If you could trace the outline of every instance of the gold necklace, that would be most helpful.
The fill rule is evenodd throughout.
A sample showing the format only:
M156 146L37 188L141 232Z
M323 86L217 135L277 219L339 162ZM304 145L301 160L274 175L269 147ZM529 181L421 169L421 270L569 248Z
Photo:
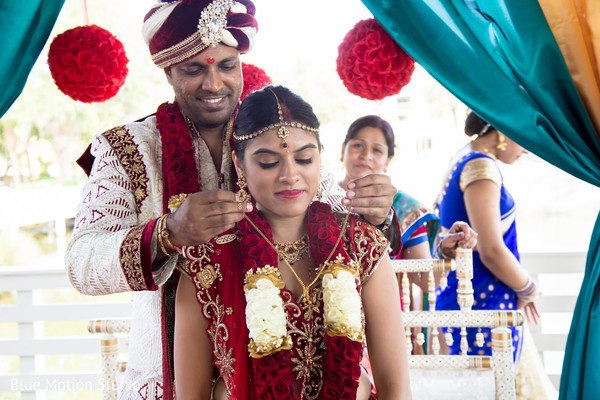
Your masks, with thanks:
M495 160L497 160L497 159L496 155L491 152L490 151L487 147L483 146L478 143L477 143L473 142L471 142L471 150L475 152L483 153L491 157Z
M199 131L196 127L195 123L191 120L191 118L181 111L182 116L184 117L184 121L187 127L190 132L196 135L198 135Z
M308 235L306 234L299 239L295 241L291 242L286 242L282 243L274 242L275 248L280 258L281 259L285 259L288 263L292 264L299 260L303 258L304 254L308 252Z
M309 289L317 282L335 251L341 240L346 228L350 212L348 211L346 215L338 238L332 250L326 259L320 267L314 279L307 285L305 284L285 257L283 259L292 272L294 276L301 286L303 291L303 302L306 303L313 304L309 297ZM247 214L244 214L244 217L250 224L271 247L280 255L276 247L256 225L248 218ZM352 199L348 208L351 209L352 203Z

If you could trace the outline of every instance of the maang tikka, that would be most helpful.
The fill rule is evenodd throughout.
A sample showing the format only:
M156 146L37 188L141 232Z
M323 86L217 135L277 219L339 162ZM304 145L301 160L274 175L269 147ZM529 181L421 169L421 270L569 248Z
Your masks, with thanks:
M287 128L284 124L283 112L282 111L277 95L270 89L269 89L273 94L275 97L277 104L279 123L279 127L277 135L282 141L281 147L285 148L289 147L288 146L286 139L289 134L289 132Z
M289 134L288 127L299 128L306 131L318 134L319 130L318 128L314 128L296 121L289 122L284 120L283 113L278 97L272 89L268 88L268 89L274 96L276 100L278 115L278 122L265 127L247 135L237 135L234 131L233 137L235 140L240 141L248 140L256 137L272 129L278 128L277 136L282 139L281 147L287 148L288 144L286 140Z

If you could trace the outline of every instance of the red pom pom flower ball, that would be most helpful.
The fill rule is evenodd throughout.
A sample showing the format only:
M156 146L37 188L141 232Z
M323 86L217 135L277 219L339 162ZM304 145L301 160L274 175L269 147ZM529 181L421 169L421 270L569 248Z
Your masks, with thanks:
M389 35L375 19L360 20L347 34L338 48L338 57L336 61L337 72L347 89L355 95L371 100L379 100L391 95L397 94L410 81L414 68L414 61Z
M125 81L128 71L127 65L128 61L122 43L108 31L96 25L87 25L70 29L55 37L50 46L48 57L48 63L51 74L58 88L65 94L75 100L87 103L102 102L116 95Z
M272 84L272 80L266 73L264 70L252 64L246 63L241 63L242 67L242 72L244 83L242 92L240 97L240 101L244 100L244 98L254 91L259 90L267 86Z

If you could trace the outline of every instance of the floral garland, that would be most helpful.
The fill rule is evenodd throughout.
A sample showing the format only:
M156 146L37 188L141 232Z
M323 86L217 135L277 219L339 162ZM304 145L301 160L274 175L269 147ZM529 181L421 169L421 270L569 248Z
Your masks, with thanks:
M281 311L275 311L268 319L260 318L268 309L279 310L279 302L272 297L276 290L284 287L277 266L278 254L248 221L242 220L239 224L242 238L240 244L246 279L247 311L246 315L251 341L249 348L253 357L256 398L279 399L293 399L292 386L291 362L286 329L282 329ZM351 262L341 242L335 250L337 256L334 262L329 262L323 277L329 288L324 290L324 302L330 315L325 315L327 330L325 337L327 352L323 364L323 383L319 399L323 400L336 399L356 399L362 351L362 328L360 296L354 273L355 265ZM317 265L322 265L331 254L341 232L338 223L327 204L315 202L309 207L307 227L312 258ZM272 243L272 234L269 224L255 211L247 215L253 223ZM354 311L326 299L325 292L329 293L329 298L350 294L351 304ZM259 285L264 289L264 296L261 296ZM349 291L349 281L354 288L353 292ZM358 315L359 326L355 325Z
M342 328L335 325L336 320L332 320L331 316L326 314L325 319L327 327L327 333L324 338L327 348L327 353L323 365L323 384L320 399L336 399L345 400L356 399L356 395L360 376L360 362L363 350L362 335L362 325L360 335L352 334L353 340L346 336L332 336L337 328ZM340 229L337 221L333 215L329 205L318 202L313 202L310 208L307 226L307 231L311 245L311 256L317 265L321 265L332 250L340 234ZM338 265L353 265L341 242L335 251L337 252L336 262L327 270L323 280L327 280L326 276ZM357 296L360 289L360 285L355 283Z
M172 196L195 193L201 190L200 183L200 172L196 164L193 139L183 117L177 102L171 103L166 102L160 105L156 113L157 125L159 131L161 135L162 146L163 174L163 201L165 205Z
M292 391L291 355L289 350L281 348L273 344L282 338L287 338L287 330L285 325L282 330L280 324L272 330L279 334L267 333L267 329L262 330L266 337L261 338L259 332L260 328L256 326L261 323L247 316L246 320L251 337L250 352L263 350L256 344L260 343L269 348L261 358L253 357L254 378L256 398L261 399L278 399L285 400L294 398ZM247 302L247 314L250 306L248 289L253 288L258 289L258 285L254 285L250 280L253 274L257 275L256 283L266 280L270 280L277 286L281 286L281 277L276 269L278 254L269 244L245 219L239 222L241 238L240 246L246 280L245 286ZM254 211L248 215L252 221L266 236L272 242L272 234L269 224ZM268 278L269 272L273 272L273 278Z

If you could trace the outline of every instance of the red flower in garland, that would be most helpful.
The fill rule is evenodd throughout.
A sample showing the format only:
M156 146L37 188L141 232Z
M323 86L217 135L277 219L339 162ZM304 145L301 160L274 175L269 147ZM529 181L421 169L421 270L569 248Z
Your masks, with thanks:
M292 398L291 391L291 382L293 381L292 372L292 367L289 350L282 350L266 357L252 360L255 373L255 377L254 381L255 385L256 395L258 399L273 400L288 400Z
M108 31L96 25L87 25L70 29L55 37L50 46L48 57L48 63L51 74L58 88L65 94L75 100L87 103L102 102L116 95L123 84L128 73L127 65L128 61L122 43Z
M340 234L340 228L335 218L331 213L331 208L327 203L314 202L309 209L310 216L314 219L315 223L310 225L307 229L310 228L307 232L309 236L312 240L311 243L315 242L314 252L311 247L311 254L318 266L324 262L326 257L330 254ZM337 249L337 253L334 253L332 258L335 259L338 254L342 254L347 261L348 257L347 253L343 247L343 242L339 243ZM317 240L312 239L316 238Z
M259 90L273 83L272 82L271 78L266 74L264 70L252 64L242 63L242 71L244 83L242 92L240 97L240 101L244 100L244 98L254 91Z
M363 346L362 342L350 340L346 337L338 336L332 337L325 333L324 338L327 350L322 360L323 373L320 400L355 400L360 374L360 362ZM291 372L292 365L290 351L282 350L261 358L252 360L254 372L254 386L257 399L292 399L291 386L293 379ZM310 251L316 266L322 264L331 253L336 260L338 253L347 263L350 259L342 241L337 245L336 252L331 252L340 235L341 231L339 223L332 213L329 204L314 202L309 206L307 225L307 232L311 246ZM277 265L277 253L245 219L239 222L241 239L240 244L241 256L244 261L244 271L260 268L266 264ZM268 239L272 241L272 232L268 223L256 210L246 215Z
M199 179L199 175L194 156L194 149L190 133L181 114L177 103L164 103L158 107L156 116L157 125L161 134L161 140L163 143L163 172L165 181L164 183L165 189L163 195L168 200L171 196L194 193L200 190Z
M389 35L374 18L359 21L347 34L338 48L338 57L336 61L337 71L343 83L350 92L358 96L371 100L379 100L391 95L397 94L410 81L414 68L414 61Z
M348 338L339 336L333 337L326 335L324 339L327 345L328 353L323 366L324 375L323 384L323 398L335 398L330 395L335 394L339 400L347 400L356 399L356 393L361 372L360 367L360 361L363 349L362 343L350 340Z

